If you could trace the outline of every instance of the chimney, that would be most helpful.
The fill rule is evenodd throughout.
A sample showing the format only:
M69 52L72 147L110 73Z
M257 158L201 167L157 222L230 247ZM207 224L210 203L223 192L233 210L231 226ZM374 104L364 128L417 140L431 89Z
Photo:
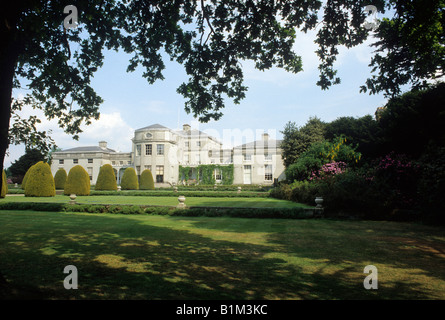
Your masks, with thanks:
M269 139L269 134L267 133L263 133L262 136L262 140L264 141L268 141Z
M190 131L191 127L189 124L184 124L183 127L183 131L187 131L186 132Z
M103 149L106 149L107 147L107 142L105 141L100 141L99 143L99 147Z

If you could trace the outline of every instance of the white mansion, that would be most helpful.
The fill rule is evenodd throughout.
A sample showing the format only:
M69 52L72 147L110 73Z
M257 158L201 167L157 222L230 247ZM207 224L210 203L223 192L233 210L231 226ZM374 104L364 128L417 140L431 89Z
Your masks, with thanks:
M272 184L276 178L277 181L284 179L284 167L281 155L280 141L271 139L267 133L263 134L261 140L251 142L229 149L223 149L222 144L215 138L198 130L191 129L190 125L184 125L182 130L173 130L158 124L154 124L135 131L132 141L132 151L125 153L116 151L107 147L107 142L101 141L98 146L80 147L54 152L51 168L54 175L59 168L63 168L68 172L75 165L82 165L90 176L91 183L95 184L101 165L110 164L114 169L119 184L124 168L133 167L139 176L144 169L149 169L152 173L157 187L161 185L196 182L196 169L200 165L213 165L214 180L219 184L223 178L221 167L233 165L233 184ZM184 181L184 177L180 175L180 166L191 168L192 175L188 177L189 181Z

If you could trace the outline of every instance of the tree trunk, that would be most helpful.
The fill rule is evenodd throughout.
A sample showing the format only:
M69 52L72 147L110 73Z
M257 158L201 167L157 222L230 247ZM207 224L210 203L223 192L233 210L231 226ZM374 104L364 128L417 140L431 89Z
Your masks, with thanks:
M18 43L16 38L15 40L15 26L8 23L7 19L0 21L0 174L4 168L4 160L9 144L9 140L8 136L11 114L12 91L15 68L18 60ZM0 189L3 182L0 178Z

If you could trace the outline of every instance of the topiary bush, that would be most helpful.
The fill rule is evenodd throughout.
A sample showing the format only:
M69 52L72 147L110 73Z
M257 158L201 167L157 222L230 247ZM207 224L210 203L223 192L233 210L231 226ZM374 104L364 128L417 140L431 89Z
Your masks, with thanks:
M34 165L29 173L26 183L25 196L30 197L50 197L55 196L55 184L49 164L41 161Z
M2 174L2 185L0 194L0 198L4 198L8 192L8 188L7 183L5 171L3 169Z
M117 184L116 179L113 168L110 164L104 164L100 169L98 177L96 182L95 189L96 190L117 190Z
M64 192L65 195L75 194L78 196L84 196L90 194L90 179L88 173L81 165L77 165L70 169L65 185Z
M25 174L25 175L22 181L21 186L22 189L25 190L27 179L28 181L29 174L31 171L34 165L30 167Z
M67 178L67 174L64 168L59 168L54 177L55 184L55 188L63 190L64 189Z
M147 169L143 171L140 177L140 184L139 188L142 190L153 190L155 189L153 176L150 170L148 169Z
M130 167L124 171L121 182L121 189L124 190L135 190L139 189L139 185L138 180L135 169Z

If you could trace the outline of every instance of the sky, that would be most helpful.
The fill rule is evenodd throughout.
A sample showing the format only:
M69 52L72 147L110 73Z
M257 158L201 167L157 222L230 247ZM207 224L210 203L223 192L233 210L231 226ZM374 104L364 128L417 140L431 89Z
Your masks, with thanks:
M319 62L315 52L317 48L313 41L317 30L306 33L298 33L294 48L297 54L302 56L304 70L296 75L277 68L266 71L257 71L249 60L243 63L245 84L248 88L245 98L237 105L229 99L225 100L226 106L223 117L217 121L200 123L191 115L184 111L185 99L175 91L187 78L182 66L165 58L164 80L151 85L143 78L141 68L131 73L126 72L130 55L122 52L106 51L103 67L97 71L91 85L105 101L100 107L101 118L88 126L84 126L78 141L74 140L57 126L57 120L47 121L44 116L30 109L25 109L22 115L36 114L43 122L37 127L42 130L51 130L51 135L59 148L66 149L81 146L92 146L103 140L108 142L108 147L120 152L131 152L131 139L135 130L153 124L160 124L172 129L181 129L183 124L189 124L194 128L209 134L220 140L227 148L260 139L262 133L267 131L272 139L281 139L284 126L291 120L301 127L312 117L317 117L326 122L345 116L359 117L374 114L377 108L385 105L387 101L382 95L370 95L366 93L360 93L360 88L371 75L369 65L373 49L370 45L374 39L368 39L366 43L351 49L341 48L335 66L342 83L324 91L316 85L319 75ZM4 164L6 168L24 153L24 145L10 146ZM20 97L24 95L24 91L14 90L13 97Z

